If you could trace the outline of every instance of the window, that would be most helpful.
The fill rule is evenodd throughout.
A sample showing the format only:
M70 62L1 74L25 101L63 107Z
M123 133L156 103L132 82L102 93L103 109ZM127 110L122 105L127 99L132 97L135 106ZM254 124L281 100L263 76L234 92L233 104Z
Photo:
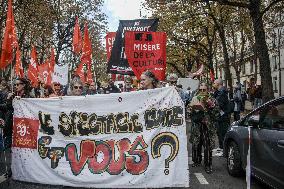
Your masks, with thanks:
M281 104L275 105L271 105L267 107L265 111L265 115L261 121L260 119L260 126L264 128L273 129L284 129L284 103L282 102Z
M272 67L274 71L277 70L277 56L275 55L273 55L271 60L272 66Z
M241 65L242 69L242 73L244 76L246 72L245 71L245 64L243 64Z
M274 93L277 93L278 91L278 87L277 89L278 84L277 80L279 79L277 77L273 77L273 89Z
M253 113L253 114L249 116L244 120L243 121L243 125L246 126L257 126L262 129L263 129L284 130L284 101L280 102L279 102L265 106L258 110L254 112Z
M284 129L284 102L280 102L282 103L273 104L266 106L262 109L260 113L260 117L259 124L260 128L281 130Z
M246 126L253 126L254 124L258 125L259 123L259 118L260 114L259 116L259 111L255 111L254 113L253 111L253 114L249 116L243 121L243 125Z
M250 72L253 73L254 71L254 60L251 60L250 63Z

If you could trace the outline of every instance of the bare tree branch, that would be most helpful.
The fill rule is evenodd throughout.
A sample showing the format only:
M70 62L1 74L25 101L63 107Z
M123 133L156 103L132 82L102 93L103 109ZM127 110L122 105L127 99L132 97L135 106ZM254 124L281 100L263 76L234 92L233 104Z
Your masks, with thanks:
M237 7L249 8L249 4L244 2L236 1L221 0L210 0L213 2L217 2L222 5L236 6Z

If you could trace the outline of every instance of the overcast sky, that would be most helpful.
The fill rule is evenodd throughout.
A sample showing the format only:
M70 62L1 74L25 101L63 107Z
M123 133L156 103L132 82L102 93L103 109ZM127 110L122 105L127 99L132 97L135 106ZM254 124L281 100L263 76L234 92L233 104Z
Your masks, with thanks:
M146 11L142 9L142 4L145 0L105 0L104 3L104 7L103 9L106 14L108 17L108 24L109 30L110 32L115 31L113 32L117 31L119 20L126 20L139 19L140 17L140 9L143 17L144 16L146 15Z

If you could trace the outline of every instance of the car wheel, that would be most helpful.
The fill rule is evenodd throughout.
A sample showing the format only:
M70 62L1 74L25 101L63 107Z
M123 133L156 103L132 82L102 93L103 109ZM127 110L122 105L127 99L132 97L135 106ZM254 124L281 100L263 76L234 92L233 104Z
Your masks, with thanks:
M238 146L235 141L231 141L228 146L227 163L227 169L229 174L233 176L241 176L243 174L243 170L242 167L240 151Z

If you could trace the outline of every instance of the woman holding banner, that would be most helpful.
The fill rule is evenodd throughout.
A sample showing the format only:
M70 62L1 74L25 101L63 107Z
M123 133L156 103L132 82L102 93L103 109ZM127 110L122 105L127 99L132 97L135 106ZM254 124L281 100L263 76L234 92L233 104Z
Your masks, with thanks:
M204 162L205 170L208 174L212 173L212 150L214 147L215 139L214 141L215 131L214 120L217 118L219 111L214 100L209 96L207 85L204 83L200 85L199 90L196 96L194 96L190 104L190 116L192 120L192 125L191 130L190 141L192 144L192 159L194 163L192 167L200 166L202 159L202 155L201 153L203 145L204 149Z
M156 77L151 71L147 70L141 74L140 81L140 87L142 90L153 89L158 87L159 81Z

